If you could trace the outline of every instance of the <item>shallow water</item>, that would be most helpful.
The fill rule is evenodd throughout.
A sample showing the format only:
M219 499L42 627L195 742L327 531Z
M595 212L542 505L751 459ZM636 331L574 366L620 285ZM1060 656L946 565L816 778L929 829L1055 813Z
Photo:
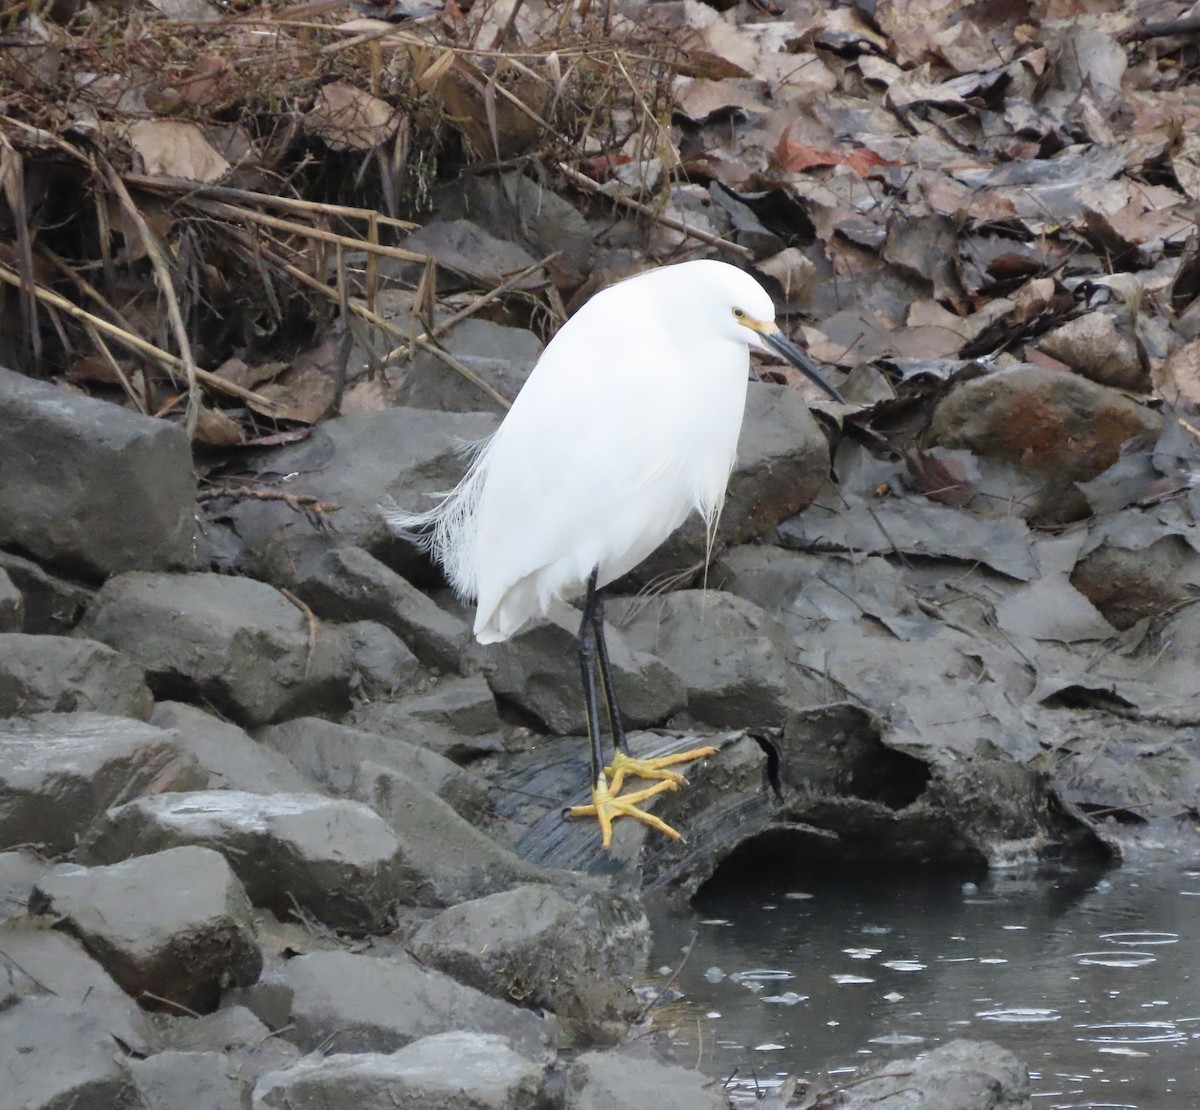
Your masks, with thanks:
M679 967L694 932L696 940L670 987L683 995L660 1010L658 1025L673 1024L677 1058L729 1083L730 1093L748 1104L792 1074L819 1087L852 1078L873 1061L909 1057L958 1037L993 1040L1015 1052L1029 1067L1037 1110L1176 1110L1200 1108L1200 867L1169 863L1156 868L1129 865L1108 872L1015 878L997 874L978 886L916 877L819 878L770 890L761 884L704 896L688 914L659 909L653 915L655 946L651 963L665 979Z

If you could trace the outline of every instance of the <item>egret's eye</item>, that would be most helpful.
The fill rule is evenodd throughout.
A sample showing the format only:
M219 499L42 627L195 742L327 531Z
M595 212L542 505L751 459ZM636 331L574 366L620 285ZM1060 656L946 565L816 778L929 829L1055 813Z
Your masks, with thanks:
M739 308L733 308L733 314L737 320L741 320L745 318L745 312Z

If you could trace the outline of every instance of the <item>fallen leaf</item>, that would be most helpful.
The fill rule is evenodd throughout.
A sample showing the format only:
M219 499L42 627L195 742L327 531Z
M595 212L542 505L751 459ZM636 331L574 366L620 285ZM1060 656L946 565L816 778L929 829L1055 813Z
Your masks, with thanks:
M210 145L199 127L192 123L166 120L140 120L129 126L126 137L142 160L145 172L151 175L163 175L201 182L213 182L229 172L231 164Z
M348 150L371 151L393 136L400 123L401 114L384 101L365 92L346 82L335 82L322 87L304 120L304 127L307 132L321 138L334 150Z

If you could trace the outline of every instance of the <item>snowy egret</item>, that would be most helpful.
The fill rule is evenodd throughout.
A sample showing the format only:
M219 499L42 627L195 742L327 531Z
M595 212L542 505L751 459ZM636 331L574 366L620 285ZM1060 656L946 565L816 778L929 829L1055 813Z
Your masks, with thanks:
M478 449L464 479L435 506L423 514L384 509L393 531L415 537L436 557L459 596L477 601L474 634L483 645L504 641L547 612L553 600L585 596L578 648L591 752L592 805L571 808L572 815L597 818L605 847L609 847L613 819L629 815L678 840L680 834L638 804L685 781L669 767L715 753L709 746L657 759L635 760L628 752L605 641L601 590L651 554L696 509L707 524L710 547L734 461L744 411L751 346L776 351L839 402L842 397L775 324L773 299L755 279L730 264L698 259L636 275L598 293L567 322L549 343L500 426ZM614 758L607 768L602 755L595 671L597 659L614 742ZM621 794L627 776L653 780L653 785Z

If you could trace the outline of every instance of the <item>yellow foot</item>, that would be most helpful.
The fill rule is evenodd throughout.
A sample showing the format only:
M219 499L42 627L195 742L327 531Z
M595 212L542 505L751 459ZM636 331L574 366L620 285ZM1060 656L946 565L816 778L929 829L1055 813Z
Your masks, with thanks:
M611 787L603 775L593 788L593 804L570 807L569 812L572 817L595 817L600 825L603 848L609 848L611 841L613 820L625 816L634 818L675 840L682 840L681 835L676 830L654 815L638 808L636 804L660 793L677 789L677 783L671 779L665 779L649 787L617 796L624 779L620 771L614 775Z
M619 790L622 780L627 776L651 780L664 780L682 784L687 781L683 775L665 768L717 754L717 749L709 746L646 760L632 757L620 751L616 752L611 765L604 767L605 772L613 776L613 793Z

